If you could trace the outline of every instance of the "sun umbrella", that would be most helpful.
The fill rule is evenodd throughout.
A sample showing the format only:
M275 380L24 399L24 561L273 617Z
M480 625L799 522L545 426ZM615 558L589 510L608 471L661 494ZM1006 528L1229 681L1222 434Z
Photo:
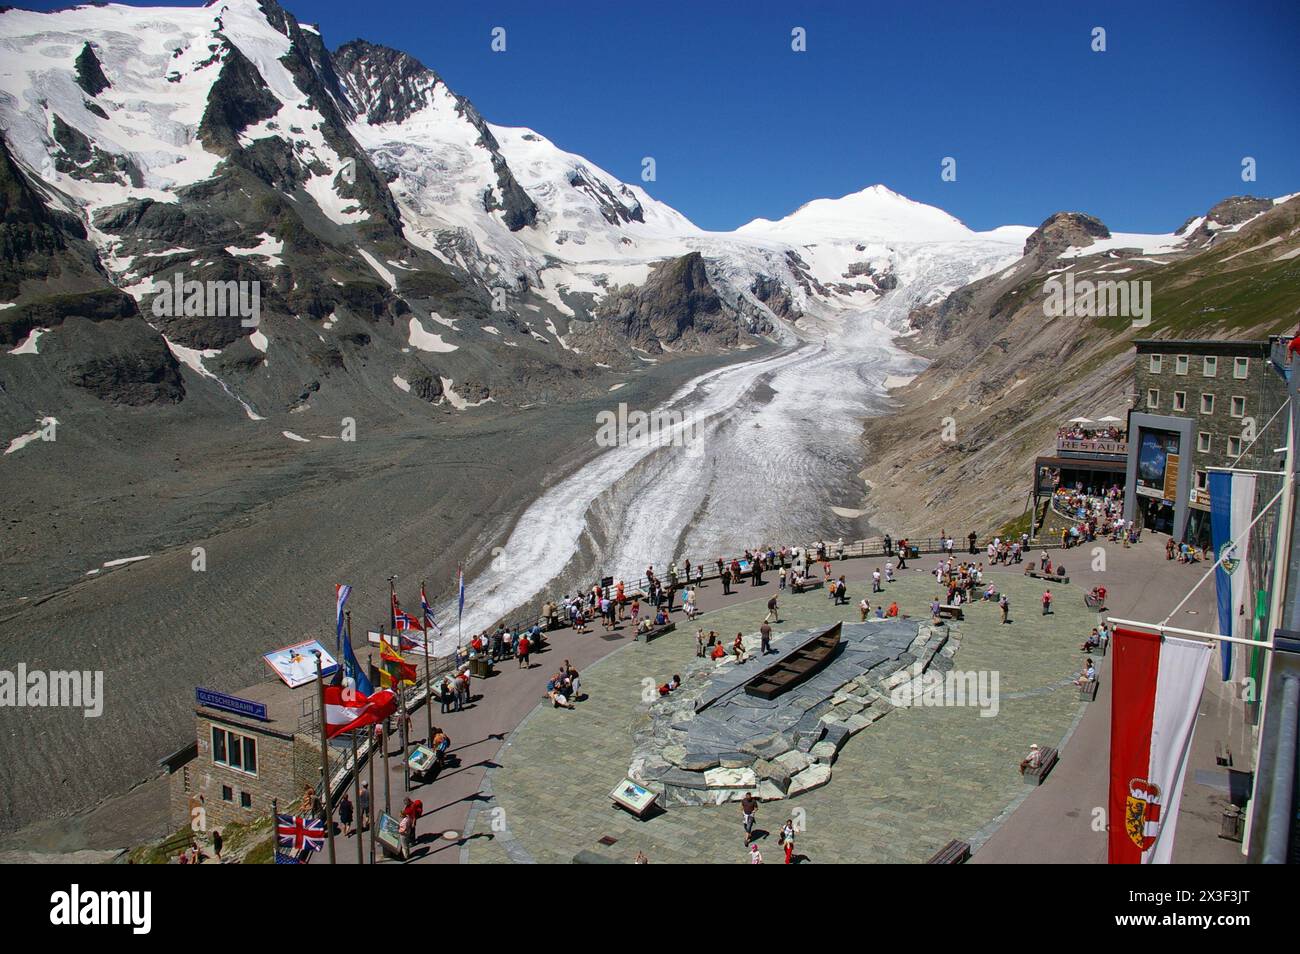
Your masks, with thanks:
M1092 420L1085 417L1075 417L1077 418L1070 419L1067 423L1078 424L1089 424L1094 422Z
M1119 423L1123 421L1120 418L1108 415L1103 417L1099 419L1099 423Z

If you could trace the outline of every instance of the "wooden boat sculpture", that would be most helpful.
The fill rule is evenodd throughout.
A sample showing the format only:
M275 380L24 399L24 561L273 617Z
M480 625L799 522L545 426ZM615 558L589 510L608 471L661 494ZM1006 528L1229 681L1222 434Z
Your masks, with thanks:
M750 679L743 685L744 693L766 699L772 699L808 679L823 669L834 657L841 638L842 623L837 623L833 627L814 637Z

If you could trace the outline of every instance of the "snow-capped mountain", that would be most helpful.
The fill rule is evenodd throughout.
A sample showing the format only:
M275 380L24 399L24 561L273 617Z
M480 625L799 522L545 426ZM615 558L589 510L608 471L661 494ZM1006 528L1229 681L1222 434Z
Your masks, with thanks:
M731 233L706 232L667 205L529 129L493 126L436 74L407 54L356 39L330 52L317 29L300 23L272 0L221 0L199 8L82 7L50 13L0 12L0 169L24 216L1 278L0 337L11 350L39 331L47 336L28 352L51 354L66 377L113 402L180 401L188 386L216 387L254 419L355 398L357 390L404 407L415 399L459 408L494 398L508 403L583 385L603 368L636 368L647 353L728 349L758 338L824 335L842 315L866 310L933 274L936 257L947 263L943 288L908 288L908 301L949 290L1019 257L1028 227L976 233L945 213L877 186L843 198L814 200L780 221L756 220ZM188 281L261 281L261 321L255 330L235 318L161 314L154 296L178 275Z

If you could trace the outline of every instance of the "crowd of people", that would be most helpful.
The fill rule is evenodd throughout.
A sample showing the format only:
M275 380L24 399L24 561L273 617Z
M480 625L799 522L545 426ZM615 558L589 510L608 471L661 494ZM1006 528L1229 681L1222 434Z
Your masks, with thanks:
M1122 488L1118 486L1107 488L1085 487L1076 485L1074 489L1058 488L1053 498L1053 509L1072 522L1061 530L1061 545L1067 549L1103 537L1115 542L1136 543L1141 533L1134 522L1123 519L1124 496Z

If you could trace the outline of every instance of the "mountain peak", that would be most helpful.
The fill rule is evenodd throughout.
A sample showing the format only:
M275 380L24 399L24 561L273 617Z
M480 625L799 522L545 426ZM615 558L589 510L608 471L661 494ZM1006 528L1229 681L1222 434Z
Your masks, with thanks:
M920 242L937 241L959 241L971 238L974 233L956 218L937 208L908 198L878 183L838 198L819 198L806 203L781 220L756 219L737 229L738 234L754 235L759 234L781 239L798 234L802 241L861 240Z

